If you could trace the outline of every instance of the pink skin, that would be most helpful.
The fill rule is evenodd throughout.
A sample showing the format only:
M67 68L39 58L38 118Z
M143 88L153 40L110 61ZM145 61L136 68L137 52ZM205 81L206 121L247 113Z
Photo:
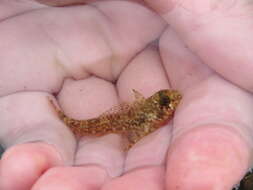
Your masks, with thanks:
M226 1L210 5L209 1L198 0L190 1L146 0L145 2L161 14L171 27L165 30L166 23L156 15L142 6L122 1L100 2L90 6L82 6L58 8L49 8L45 5L30 1L19 2L10 0L0 4L0 64L0 136L1 142L7 149L0 162L0 189L9 190L47 190L56 189L93 190L136 189L161 190L165 188L169 190L229 190L233 184L237 183L251 164L252 149L253 98L250 93L238 87L234 83L252 92L253 90L251 60L252 53L248 53L252 48L250 28L252 4L246 4L247 1ZM59 121L47 99L53 93L58 93L57 101L68 115L77 119L95 117L120 102L133 100L131 89L135 89L148 96L160 89L172 87L183 93L183 99L175 115L174 121L137 143L127 154L122 151L122 138L117 135L109 135L99 138L85 137L77 141L67 127ZM149 43L159 38L159 49ZM224 78L217 74L212 69L221 74Z

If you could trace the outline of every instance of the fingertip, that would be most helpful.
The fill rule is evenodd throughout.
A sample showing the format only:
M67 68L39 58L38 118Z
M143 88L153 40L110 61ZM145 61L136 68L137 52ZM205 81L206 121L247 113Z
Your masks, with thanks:
M107 183L102 189L103 190L113 190L118 189L122 190L137 189L154 190L160 190L164 189L164 168L161 166L158 166L154 167L148 167L135 170L125 174L122 177L116 178Z
M232 188L242 178L244 173L249 166L249 152L247 144L243 141L239 135L226 129L222 129L213 128L213 126L197 129L196 129L183 135L174 141L168 154L166 174L166 182L167 188L172 190L177 189L211 190L216 189L224 190Z
M33 184L47 169L56 165L60 165L62 161L60 157L56 152L52 146L42 143L29 143L27 144L22 144L14 146L7 150L4 154L1 160L0 165L0 189L9 190L26 190L31 188Z
M98 190L109 178L105 170L102 168L98 166L94 165L85 165L87 166L79 167L55 167L48 170L36 183L33 187L32 190L45 190L43 189L52 190L58 189L65 190L71 189L80 190Z

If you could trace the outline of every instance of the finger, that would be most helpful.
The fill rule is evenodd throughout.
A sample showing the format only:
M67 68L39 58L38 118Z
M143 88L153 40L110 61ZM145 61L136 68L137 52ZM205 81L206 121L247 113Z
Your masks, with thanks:
M58 165L67 165L72 163L74 154L75 144L75 139L68 129L60 122L50 105L48 101L48 93L30 92L22 92L0 98L0 126L1 124L0 134L1 144L6 148L10 148L5 152L1 161L0 170L0 188L7 190L14 190L18 189L23 190L30 189L33 184L40 176L44 172L49 168Z
M12 190L25 190L30 189L34 182L48 169L55 166L63 164L61 157L55 152L55 148L45 143L24 143L26 144L16 145L9 149L4 154L0 162L0 185L1 189Z
M251 148L252 144L252 119L251 114L253 110L253 99L251 95L219 77L204 65L180 42L176 34L170 30L165 33L161 39L160 46L163 61L164 61L166 70L174 87L181 90L184 97L174 119L174 126L172 143L168 153L167 164L166 184L168 189L187 189L190 187L196 190L218 188L222 190L230 189L235 184L239 181L251 163L250 159L252 152ZM177 75L173 74L177 71Z
M119 103L116 91L113 84L107 81L100 79L96 77L91 77L84 80L73 81L75 80L69 80L65 82L61 91L58 98L61 105L66 114L74 118L79 119L85 119L96 118L101 114ZM100 137L94 137L94 134L93 137L83 137L79 142L75 161L75 165L80 166L90 165L90 164L99 166L106 170L110 176L117 176L121 174L124 162L124 153L121 144L121 137L118 135L108 135Z
M91 6L78 6L65 8L45 9L11 19L7 22L1 23L0 28L0 60L1 64L0 77L1 90L0 95L10 94L14 92L28 90L37 91L45 91L53 93L59 91L61 83L63 77L72 77L76 79L86 78L93 75L112 81L117 79L120 72L136 53L142 49L150 42L157 38L164 28L164 24L157 15L140 5L128 2L111 1L111 2L98 3ZM57 18L62 18L60 23ZM43 76L46 72L48 77ZM7 50L12 48L12 52Z
M144 186L146 190L157 190L164 189L164 168L160 166L156 166L158 167L150 167L139 169L135 171L132 171L120 177L114 179L110 181L103 186L102 190L110 190L119 189L123 190L134 189L143 189Z
M229 0L227 1L214 1L210 0L204 1L199 0L191 1L184 0L180 1L163 0L157 1L148 1L156 7L163 7L161 13L167 21L180 36L189 48L193 50L202 60L216 71L227 79L244 88L253 92L253 76L251 72L253 68L252 62L253 56L251 52L253 39L251 34L252 28L251 19L252 21L252 3L246 0L240 1Z
M94 166L88 166L84 168L80 167L56 167L49 170L40 178L32 188L32 190L41 190L48 189L46 190L55 189L67 190L69 189L73 190L92 189L92 190L96 189L100 189L100 188L104 183L108 181L109 178L105 170L93 165Z

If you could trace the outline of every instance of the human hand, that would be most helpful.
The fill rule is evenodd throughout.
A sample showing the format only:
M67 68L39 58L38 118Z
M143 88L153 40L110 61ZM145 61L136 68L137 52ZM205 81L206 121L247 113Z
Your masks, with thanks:
M166 179L167 189L231 189L232 185L239 181L248 167L252 166L252 94L253 90L252 85L253 77L252 72L253 68L251 62L253 54L251 53L252 39L252 4L248 1L213 1L209 0L203 1L198 0L192 1L172 1L164 0L160 1L144 0L151 5L164 18L171 28L164 33L160 40L160 52L172 86L182 91L184 98L180 108L177 112L174 122L173 138L167 158Z
M113 84L123 70L134 57L151 42L158 38L165 26L164 22L155 14L142 6L125 2L115 2L101 3L91 6L82 6L58 8L47 7L30 1L20 3L15 1L9 1L2 4L1 10L0 39L1 58L0 81L1 90L0 111L0 118L1 126L0 135L1 143L8 149L2 157L0 169L0 189L22 190L43 188L78 189L99 187L113 176L117 176L122 173L123 168L124 154L119 144L121 138L115 135L111 135L100 138L98 140L85 138L77 145L74 137L70 130L57 118L48 102L48 95L59 92L59 99L65 111L72 116L85 118L95 116L119 102L116 88ZM73 78L77 81L67 80L63 84L64 78ZM123 89L120 93L128 90L123 87L118 87ZM84 165L81 167L72 167L72 165Z
M136 56L134 55L146 46L149 42L158 37L164 27L163 23L154 15L138 6L138 17L131 12L131 18L135 17L135 23L128 23L127 27L120 16L123 14L122 10L114 9L112 4L108 5L102 3L97 5L104 15L112 19L120 20L110 27L121 34L120 38L104 31L94 34L89 22L78 26L88 16L82 13L90 10L64 8L60 10L45 9L41 11L22 15L25 18L1 27L7 32L1 35L4 40L3 67L0 72L1 81L5 81L0 102L1 115L0 120L5 127L0 130L1 139L6 147L13 146L5 154L1 162L0 185L6 189L29 189L34 184L33 189L89 189L102 187L102 189L139 189L144 187L151 189L163 189L165 181L168 189L210 189L214 188L227 189L239 179L248 166L250 151L247 140L250 139L247 128L251 121L252 101L251 95L223 80L211 70L200 63L199 59L189 52L171 30L167 30L163 35L159 43L163 63L173 88L179 89L184 94L184 99L176 114L172 133L171 124L148 136L130 150L126 158L119 145L121 140L117 135L110 135L98 139L90 138L85 138L80 141L75 154L76 141L66 127L56 118L46 100L48 93L30 92L28 91L45 91L51 93L59 92L58 99L66 113L77 118L86 118L95 116L114 105L120 100L126 101L131 100L131 88L137 89L147 96L160 89L170 87L156 49L149 47ZM29 27L23 28L23 35L20 29L13 34L9 34L11 27L17 26L18 23ZM70 10L75 11L75 22L73 26L70 18L62 17ZM7 50L15 48L11 53L16 52L15 56L5 49L15 35L16 42ZM47 23L35 33L33 23ZM68 80L60 87L64 77L73 77L79 81ZM57 20L55 14L61 15L61 23L55 26ZM27 92L6 95L17 91L23 91L24 84ZM15 75L6 74L15 66ZM110 40L110 45L105 47L102 42ZM117 176L123 173L122 177L111 179L111 176ZM116 87L110 82L117 79ZM128 11L137 8L132 4ZM170 144L169 152L166 159L166 152ZM72 164L81 166L77 167L66 166ZM165 159L167 163L166 173L164 165ZM80 31L84 27L84 37ZM107 24L99 23L108 29ZM70 30L79 26L79 30ZM126 31L134 26L134 30ZM85 30L91 27L89 33ZM32 48L32 55L28 54ZM117 18L114 11L118 12ZM48 43L43 35L47 37ZM20 66L15 63L20 62Z

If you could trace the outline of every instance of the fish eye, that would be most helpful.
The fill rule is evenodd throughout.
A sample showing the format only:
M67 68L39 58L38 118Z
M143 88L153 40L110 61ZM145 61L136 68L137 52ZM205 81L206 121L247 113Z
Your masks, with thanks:
M160 94L159 103L161 106L169 107L170 103L171 103L170 99L167 95L163 94Z

